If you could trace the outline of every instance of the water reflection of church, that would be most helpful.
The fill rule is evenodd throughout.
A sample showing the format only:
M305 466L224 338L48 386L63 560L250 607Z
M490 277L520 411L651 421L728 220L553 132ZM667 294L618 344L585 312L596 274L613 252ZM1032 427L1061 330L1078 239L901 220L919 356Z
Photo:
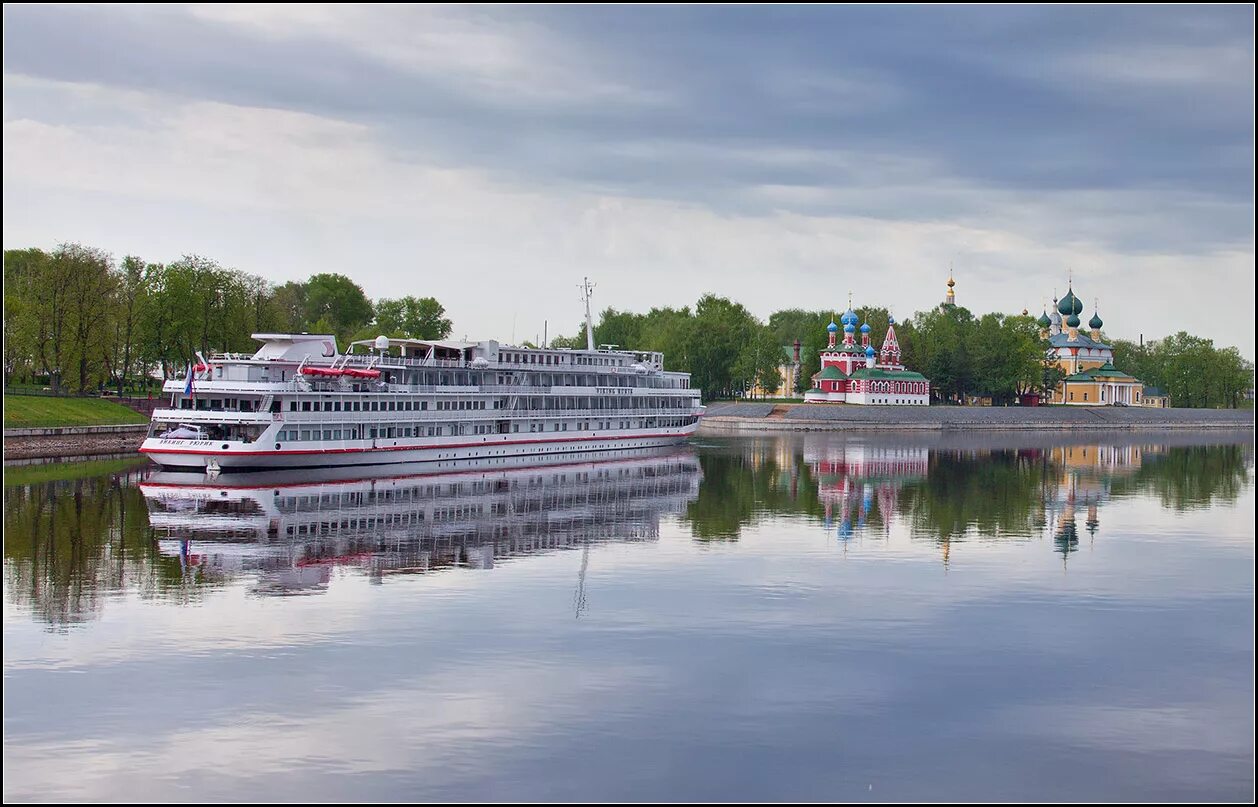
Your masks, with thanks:
M1045 453L1050 473L1047 477L1041 515L1037 520L1052 535L1058 550L1064 558L1077 549L1079 542L1079 519L1082 514L1084 528L1090 539L1094 539L1100 528L1099 507L1110 498L1114 482L1139 470L1146 455L1161 453L1161 446L1125 445L1078 445L1058 446Z
M859 443L846 444L821 441L814 443L806 441L804 447L804 461L809 465L818 484L818 496L824 507L824 523L827 529L837 528L837 537L844 539L852 537L855 530L866 530L873 514L882 534L888 534L895 511L898 490L908 481L924 479L927 473L929 453L925 447L871 445Z
M820 435L804 439L803 458L815 481L824 527L842 542L858 536L889 536L892 523L903 517L912 537L936 539L946 563L953 543L971 536L986 539L1050 537L1064 557L1078 548L1081 529L1094 538L1101 526L1100 509L1110 498L1113 483L1139 470L1143 460L1164 450L1162 446L1090 444L1021 448L961 449L929 448L925 445L869 444Z
M428 573L455 567L487 568L518 557L609 541L626 542L658 540L661 515L680 512L698 495L701 473L697 458L686 450L667 449L608 452L552 458L545 465L493 468L480 459L433 473L319 481L308 471L299 476L259 475L239 481L185 481L160 473L141 486L162 554L179 558L191 579L221 581L252 574L255 594L295 594L325 591L337 566L358 570L378 584L391 575Z

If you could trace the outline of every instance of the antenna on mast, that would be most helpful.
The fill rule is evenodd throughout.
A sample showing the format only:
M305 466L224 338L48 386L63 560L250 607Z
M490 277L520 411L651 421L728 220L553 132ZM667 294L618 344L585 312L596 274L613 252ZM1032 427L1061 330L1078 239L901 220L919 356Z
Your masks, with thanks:
M585 277L580 287L582 289L585 306L585 321L587 341L587 350L591 351L595 350L592 327L592 319L591 315L590 302L592 291L595 286Z

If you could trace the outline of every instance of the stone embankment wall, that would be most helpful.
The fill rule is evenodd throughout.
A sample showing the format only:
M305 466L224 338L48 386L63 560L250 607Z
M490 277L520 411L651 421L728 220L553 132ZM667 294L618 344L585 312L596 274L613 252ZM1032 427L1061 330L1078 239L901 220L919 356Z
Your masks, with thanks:
M967 407L945 406L917 407L885 407L832 404L802 404L743 403L710 405L698 431L702 434L787 431L1006 430L1117 430L1246 429L1254 426L1254 412L1247 410L1164 409L1134 407Z
M3 456L5 460L45 458L70 458L124 453L137 451L148 429L148 424L131 425L9 429L3 431Z

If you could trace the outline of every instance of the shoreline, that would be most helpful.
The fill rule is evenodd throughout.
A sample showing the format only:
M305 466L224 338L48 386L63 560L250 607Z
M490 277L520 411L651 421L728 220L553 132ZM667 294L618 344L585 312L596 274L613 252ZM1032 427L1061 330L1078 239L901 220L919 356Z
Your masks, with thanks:
M1253 430L1255 417L1251 410L1161 409L1133 407L873 407L815 404L740 403L712 405L700 424L698 435L723 435L743 433L828 431L833 432L879 431L888 432L1046 431L1148 431Z
M818 404L763 404L715 404L701 422L696 437L753 433L862 432L943 433L1007 431L1029 432L1114 431L1253 431L1254 417L1250 410L1203 410L1181 409L1024 407L865 407ZM147 424L129 425L64 427L4 430L3 457L5 465L24 464L34 461L68 461L136 453L147 431Z

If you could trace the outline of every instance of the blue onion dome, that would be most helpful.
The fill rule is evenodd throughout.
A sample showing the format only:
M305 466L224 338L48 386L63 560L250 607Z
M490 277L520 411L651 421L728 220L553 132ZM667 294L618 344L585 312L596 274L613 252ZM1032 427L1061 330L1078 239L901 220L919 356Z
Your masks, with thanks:
M850 324L854 325L858 319L857 315L850 309L841 317L841 322L845 325Z
M827 330L832 333L833 333L838 331L838 325L832 320L827 327Z
M1104 323L1099 316L1099 314L1094 312L1093 316L1089 322L1089 327L1093 329L1100 329Z
M1083 308L1083 304L1073 293L1072 289L1061 299L1057 307L1059 312L1064 316L1076 316L1082 312Z
M872 345L866 347L865 353L866 357L871 358L875 356L875 351Z
M894 317L889 315L888 318L888 324L890 325L894 325L895 323Z
M855 332L855 327L850 321L844 325L843 331L849 334Z
M1073 313L1066 321L1067 326L1071 328L1078 328L1081 322L1078 316Z
M867 322L861 325L860 330L862 334L868 334L871 330L871 328Z
M1061 314L1054 310L1050 317L1050 324L1056 326L1060 327L1062 324L1062 318Z
M1047 328L1051 326L1052 322L1046 312L1043 312L1037 321L1041 328Z

